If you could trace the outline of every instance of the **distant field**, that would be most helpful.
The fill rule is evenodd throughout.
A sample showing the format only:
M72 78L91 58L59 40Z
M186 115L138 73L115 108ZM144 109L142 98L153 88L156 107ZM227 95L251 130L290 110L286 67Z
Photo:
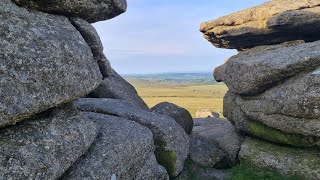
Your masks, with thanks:
M128 81L133 85L134 85L140 95L148 105L150 108L157 104L165 101L173 103L185 108L194 116L197 110L206 109L210 109L217 112L222 112L223 106L223 97L227 91L227 87L223 84L209 85L197 83L181 82L168 82L144 80L143 79L127 78Z

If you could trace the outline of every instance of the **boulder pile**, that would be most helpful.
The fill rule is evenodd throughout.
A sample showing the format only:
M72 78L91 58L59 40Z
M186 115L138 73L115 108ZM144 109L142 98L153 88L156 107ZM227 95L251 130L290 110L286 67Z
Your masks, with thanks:
M240 52L232 57L221 66L216 68L214 74L216 80L225 82L228 87L229 91L224 98L224 116L233 123L238 131L250 137L242 145L239 157L242 162L251 163L256 166L273 168L286 175L295 175L304 179L320 179L320 168L319 164L320 158L320 41L320 1L316 0L301 1L289 0L274 0L255 7L251 8L214 20L206 22L201 25L201 30L206 38L215 46L221 48L236 49Z
M172 179L182 174L179 178L183 178L190 169L207 168L198 173L200 177L225 177L223 171L217 171L212 168L229 168L241 163L251 164L255 166L272 168L286 175L293 175L303 179L320 179L320 12L320 0L276 0L217 19L201 24L201 30L205 36L215 47L239 50L238 55L232 57L224 64L216 68L214 74L216 80L225 82L230 89L224 98L224 115L228 120L219 118L193 119L187 110L167 102L161 103L150 109L132 86L113 69L103 51L103 47L98 34L91 23L116 17L127 10L126 0L0 0L0 179L119 179L123 180Z
M178 112L171 117L151 111L144 101L139 97L136 90L113 69L103 52L103 47L95 28L89 23L110 19L126 11L127 4L125 0L45 0L0 0L0 7L0 179L120 179L124 180L139 179L166 179L177 176L182 170L189 151L189 138L186 132L190 132L194 123L189 113L179 107L175 107ZM182 116L187 117L186 122L183 118L181 123L186 123L186 127L178 125Z

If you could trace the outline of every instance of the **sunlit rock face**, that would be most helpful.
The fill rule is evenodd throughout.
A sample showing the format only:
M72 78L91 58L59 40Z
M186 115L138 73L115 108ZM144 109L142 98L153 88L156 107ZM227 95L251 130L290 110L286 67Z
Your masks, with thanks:
M318 40L320 37L318 30L320 27L320 2L317 0L304 0L300 1L290 0L274 0L255 7L246 9L217 19L202 23L200 29L204 34L205 38L211 42L215 46L220 48L237 49L246 49L261 45L271 45L293 40L302 40L311 41Z

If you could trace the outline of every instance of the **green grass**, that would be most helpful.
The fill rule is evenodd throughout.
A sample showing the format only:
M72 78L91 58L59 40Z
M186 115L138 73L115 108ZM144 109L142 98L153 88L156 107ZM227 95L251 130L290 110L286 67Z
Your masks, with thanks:
M195 117L196 111L204 109L210 109L216 112L223 113L223 97L227 91L227 87L223 84L211 85L206 85L191 83L160 82L155 82L137 79L127 79L137 89L138 93L148 105L150 108L161 102L170 102L178 105L186 109Z
M265 169L250 166L248 165L241 164L233 168L232 169L232 175L229 180L299 180L299 178L293 177L286 177L275 171L271 169L269 169L263 168Z

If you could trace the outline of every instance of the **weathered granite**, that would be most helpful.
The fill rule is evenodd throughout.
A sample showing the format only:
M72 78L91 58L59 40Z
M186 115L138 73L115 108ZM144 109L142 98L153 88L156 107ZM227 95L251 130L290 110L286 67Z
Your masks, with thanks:
M68 171L63 177L62 179L73 179L77 180L84 179L88 180L89 179L95 180L96 179L109 179L114 176L118 179L124 180L139 179L168 179L169 177L165 169L157 163L154 152L155 148L152 134L150 130L145 127L138 124L127 119L102 114L92 113L84 113L88 117L99 126L99 135L97 139L85 155L80 158Z
M264 45L276 44L292 40L301 40L312 41L319 40L320 38L318 31L320 27L320 2L317 0L302 0L298 1L294 0L274 0L252 8L250 8L213 20L201 24L200 31L204 33L205 38L215 46L221 48L239 49L238 50L250 48L255 46Z
M145 162L145 163L140 170L140 171L135 178L135 179L140 180L152 179L157 180L169 180L169 177L165 168L161 166L156 166L154 162L157 162L156 157L152 154Z
M279 45L263 46L256 47L239 53L238 55L234 56L221 67L218 68L217 72L219 72L220 76L223 76L223 80L226 84L231 92L238 94L249 95L253 95L261 93L282 82L302 72L309 72L320 66L320 41L309 43L305 43L302 41L294 41L292 42L287 42Z
M238 158L237 158L241 143L241 137L236 131L233 125L229 121L225 119L215 118L205 118L203 119L194 119L194 128L190 136L190 157L193 161L198 163L206 167L211 167L226 168L234 166L238 163Z
M95 28L90 24L86 21L80 18L70 18L71 23L72 23L81 34L87 43L90 47L94 58L97 62L99 66L100 71L103 76L103 78L106 78L112 74L112 70L111 65L109 61L104 54L103 50L103 46L99 36Z
M89 147L94 141L98 132L96 125L89 119L81 113L74 111L71 106L65 106L58 109L54 109L34 117L20 124L0 130L0 179L58 179L80 156L86 152Z
M150 129L153 134L153 137L155 142L156 150L155 152L158 163L164 167L165 167L169 175L172 177L176 176L182 171L184 162L188 156L189 146L189 138L185 131L175 120L168 116L146 111L139 108L133 106L128 102L123 100L107 99L92 99L88 98L86 99L80 99L74 103L76 107L80 110L90 112L94 112L112 115L131 120L136 122Z
M16 5L9 0L1 0L0 3L0 100L0 127L7 125L13 124L36 113L41 112L60 104L71 101L87 94L97 87L100 84L102 77L97 64L93 58L91 50L79 32L74 27L67 18L61 16L51 15L34 11L29 11Z
M274 102L262 99L262 100L257 99L247 100L242 98L238 95L228 92L224 99L224 116L234 123L235 127L241 132L273 142L298 147L320 147L319 126L319 120L305 117L297 117L279 113L284 108L280 108L282 100L275 96L276 101ZM300 97L298 96L289 96L292 97ZM296 105L293 100L292 104ZM286 103L284 98L283 102ZM274 113L270 112L274 110Z
M167 102L163 102L161 103L160 103L151 108L152 112L153 112L169 116L173 118L186 132L188 134L190 134L192 130L194 123L193 124L193 119L191 115L188 110L185 109L174 104Z
M297 177L299 179L306 179L315 180L320 179L320 154L319 150L291 148L283 146L280 146L255 139L247 138L245 142L242 144L241 149L239 156L241 163L251 164L257 167L266 168L271 168L278 171L284 175L293 176Z
M127 4L126 0L12 0L16 3L21 6L23 6L33 10L34 9L49 13L54 14L64 15L70 17L79 17L91 23L95 22L109 19L115 17L124 12L125 12L127 8Z

